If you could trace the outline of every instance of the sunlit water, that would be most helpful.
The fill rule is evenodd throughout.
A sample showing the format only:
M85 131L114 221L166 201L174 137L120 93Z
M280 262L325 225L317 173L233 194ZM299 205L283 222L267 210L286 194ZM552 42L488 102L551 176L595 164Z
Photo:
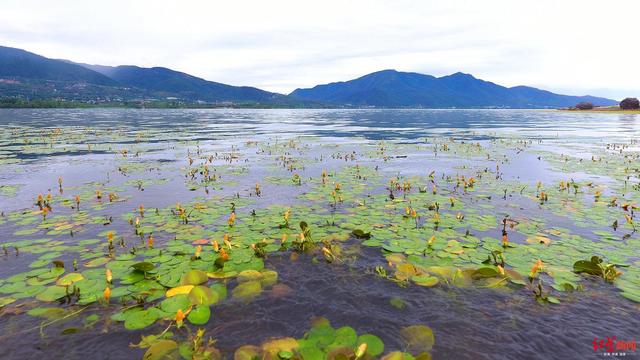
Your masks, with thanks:
M611 142L625 143L640 136L640 117L633 115L601 114L579 114L539 111L481 110L122 110L118 109L66 110L0 110L0 128L4 135L0 152L22 161L0 165L0 185L19 185L15 196L0 196L0 211L8 212L28 208L36 194L56 189L58 176L64 177L66 186L108 181L118 185L130 180L113 170L118 164L113 154L87 151L52 151L47 154L23 153L7 134L14 128L61 128L69 131L106 130L120 134L113 148L134 144L136 133L161 129L162 135L147 139L139 146L153 149L144 155L147 161L184 162L188 149L194 150L196 143L204 149L226 151L233 145L249 141L274 142L298 137L314 143L339 144L346 149L358 150L361 144L373 144L381 140L402 143L413 143L436 137L483 142L502 137L542 140L539 148L589 159L591 150ZM438 359L582 359L595 357L592 340L609 336L632 339L639 335L640 319L637 304L606 293L601 284L594 282L590 293L557 306L538 306L527 294L480 289L446 290L413 286L402 288L368 272L380 249L366 249L353 266L328 266L311 262L303 256L293 264L286 256L270 258L270 265L280 273L280 282L293 290L284 298L265 295L248 305L231 302L215 306L213 318L206 326L228 358L239 345L256 343L273 336L303 336L313 316L325 316L336 326L349 325L362 332L379 334L389 349L402 349L396 335L400 327L415 323L427 324L435 330L436 342L432 355ZM62 327L43 336L37 330L11 336L12 332L39 325L39 320L0 312L0 358L140 358L145 351L127 346L149 331L131 332L117 326L90 329L69 335L59 335ZM151 207L164 207L202 195L202 191L188 191L180 175L169 175L160 170L149 170L148 177L168 178L168 182L160 186L148 185L143 193L130 186L127 191L134 199L108 210L115 215L132 210L139 202ZM538 180L555 182L562 178L532 154L504 166L505 177L533 184ZM383 170L390 174L424 174L433 169L453 169L456 164L417 153L408 153L406 159L388 164ZM228 194L244 191L269 172L268 168L251 161L251 173L244 181L219 191ZM32 258L8 256L0 258L0 277L28 270ZM293 204L297 194L277 191L266 184L264 202ZM400 312L388 303L393 296L403 298L407 307ZM9 239L14 231L6 226L0 228L0 241ZM325 165L313 165L305 171L319 173ZM250 160L257 155L247 152L242 155ZM557 221L564 226L572 226L566 219Z

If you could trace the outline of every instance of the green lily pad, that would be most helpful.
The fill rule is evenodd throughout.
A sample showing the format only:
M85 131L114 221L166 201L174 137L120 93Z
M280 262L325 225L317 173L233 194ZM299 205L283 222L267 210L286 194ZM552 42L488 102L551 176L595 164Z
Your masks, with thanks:
M189 322L195 325L202 325L206 324L209 320L211 315L211 311L208 305L198 305L191 310L187 318Z
M249 300L259 296L262 291L262 287L260 281L249 281L238 284L232 291L233 298L238 298L244 300Z
M137 330L145 328L153 324L158 318L160 314L156 308L150 308L145 310L129 313L125 312L125 320L124 325L127 330Z
M182 276L181 283L181 284L186 285L199 285L208 281L208 278L207 273L201 270L193 269L188 272Z
M435 342L435 338L432 329L427 326L421 325L414 325L403 328L400 333L400 337L408 350L413 353L429 352L432 348Z
M56 284L62 286L67 286L71 285L76 282L80 281L84 279L83 275L79 273L70 273L56 281Z
M219 298L218 293L213 291L211 288L204 286L196 286L189 292L188 297L192 304L197 305L203 305L207 306L218 302Z
M155 270L155 265L151 263L147 262L140 262L133 264L131 267L136 270L142 272L148 272L153 270L154 268Z
M148 349L145 353L143 357L146 360L158 360L166 358L179 347L175 341L167 339L162 339L154 342Z
M47 288L42 292L36 295L36 299L43 301L50 302L55 301L67 295L67 291L65 287L58 286L54 285Z
M358 346L364 343L367 343L367 348L366 353L374 357L375 357L383 353L384 349L384 344L381 339L377 336L372 334L364 334L359 336L357 342Z

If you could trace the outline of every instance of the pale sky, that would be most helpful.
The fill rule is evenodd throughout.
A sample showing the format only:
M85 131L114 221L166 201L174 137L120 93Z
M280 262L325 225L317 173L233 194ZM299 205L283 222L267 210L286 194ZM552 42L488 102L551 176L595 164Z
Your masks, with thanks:
M147 67L164 66L210 80L236 85L246 85L286 94L296 88L352 79L374 71L391 68L440 76L460 71L506 86L528 85L568 94L605 96L617 99L640 94L640 0L581 1L565 0L468 0L320 1L249 1L79 0L2 0L0 7L0 45L17 47L49 57L103 65L129 64Z

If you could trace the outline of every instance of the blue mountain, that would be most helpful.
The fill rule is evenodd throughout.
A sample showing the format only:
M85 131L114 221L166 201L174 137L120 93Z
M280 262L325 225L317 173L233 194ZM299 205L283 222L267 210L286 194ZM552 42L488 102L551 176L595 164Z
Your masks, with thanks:
M320 85L306 89L297 89L289 95L301 99L357 107L406 108L554 108L574 106L576 103L585 101L604 106L618 104L615 100L590 96L575 96L561 95L531 87L519 86L508 88L491 82L478 79L471 75L459 72L448 76L438 77L410 72L401 72L393 70L384 70L369 74L353 80Z

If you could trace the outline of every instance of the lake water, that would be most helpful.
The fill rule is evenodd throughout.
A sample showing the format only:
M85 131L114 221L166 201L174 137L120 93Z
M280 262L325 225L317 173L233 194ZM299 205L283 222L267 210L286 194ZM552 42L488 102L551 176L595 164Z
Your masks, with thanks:
M290 354L281 342L273 358L349 358L363 338L350 335L373 334L385 344L380 355L370 342L368 358L428 353L436 359L583 359L604 356L598 340L637 341L640 334L640 236L636 231L634 205L640 204L640 116L509 110L229 110L28 109L0 111L0 341L2 358L141 358L148 349L129 346L145 336L163 334L169 358L196 351L188 344L198 327L216 342L208 347L224 358L246 359L235 350L250 343L261 357L268 352L270 338L289 338ZM215 291L216 301L203 305L187 295L167 296L166 290L185 284L226 290L227 296ZM574 272L574 263L596 255L621 273L605 281L604 277ZM181 298L194 314L208 306L211 315L199 324L195 317L180 328L174 327L175 298ZM209 275L207 281L190 282L180 277L194 268ZM143 261L155 267L144 274L131 266ZM230 255L220 267L220 250L213 250L213 240ZM310 228L303 244L299 222L304 221ZM109 305L103 300L105 286L112 290ZM412 339L406 327L423 326ZM543 266L530 277L531 269L539 258ZM105 269L113 270L113 282L105 282ZM639 357L635 350L626 350L627 358ZM319 317L328 319L332 327L320 325ZM433 331L433 346L424 326ZM203 255L194 254L199 244Z

